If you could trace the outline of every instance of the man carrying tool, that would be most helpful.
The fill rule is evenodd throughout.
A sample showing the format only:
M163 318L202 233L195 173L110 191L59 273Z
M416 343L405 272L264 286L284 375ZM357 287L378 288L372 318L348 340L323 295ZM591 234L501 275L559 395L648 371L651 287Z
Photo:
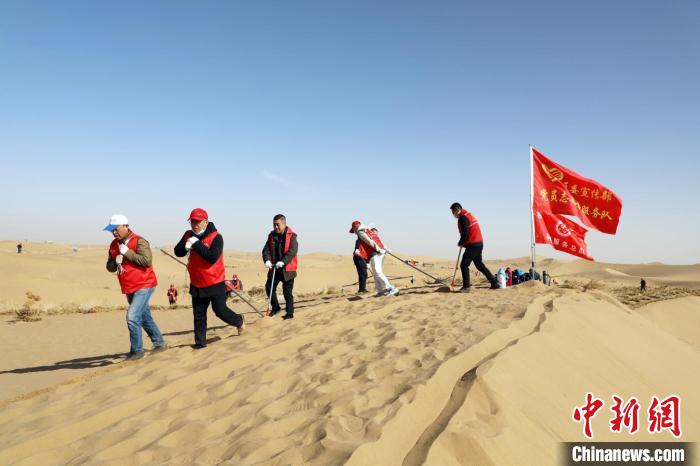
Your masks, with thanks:
M293 290L294 280L297 275L298 259L297 261L298 245L297 235L286 223L286 217L280 213L273 217L273 229L269 234L266 242L262 250L262 259L268 271L267 279L265 287L267 295L270 301L270 316L277 314L281 309L276 294L277 284L282 281L282 288L285 301L285 315L281 318L285 320L294 318L294 303Z
M358 275L358 283L359 287L358 292L359 294L363 294L368 292L366 288L367 274L367 261L362 257L360 249L360 241L359 236L355 242L355 247L353 255L353 261L357 271Z
M464 248L462 259L460 264L463 280L462 292L470 292L470 285L469 266L473 261L475 266L486 278L491 285L491 289L497 289L499 288L495 278L483 262L482 258L483 244L483 238L478 221L474 215L462 208L461 204L455 202L450 207L452 214L458 221L458 229L460 236L458 247Z
M183 257L190 253L187 267L191 281L190 290L193 305L195 349L206 348L207 310L210 303L216 316L228 324L236 327L240 336L243 332L245 326L243 316L232 311L226 304L225 268L223 260L224 241L213 223L209 222L207 212L199 207L191 212L189 219L191 230L186 231L174 250L176 256Z
M129 222L125 215L117 214L111 216L109 224L103 230L111 232L114 238L110 245L106 267L109 272L116 272L122 293L126 295L129 306L126 317L130 338L130 350L127 360L134 360L141 359L144 355L141 328L145 330L153 344L152 354L166 350L167 346L161 333L150 312L149 302L157 284L157 279L152 266L152 256L149 242L132 232L129 228Z
M383 272L383 261L387 250L383 244L376 228L372 229L362 224L358 219L351 223L351 228L349 232L357 235L359 242L359 248L360 257L369 263L372 272L374 277L377 296L392 296L398 293L399 289L393 286Z

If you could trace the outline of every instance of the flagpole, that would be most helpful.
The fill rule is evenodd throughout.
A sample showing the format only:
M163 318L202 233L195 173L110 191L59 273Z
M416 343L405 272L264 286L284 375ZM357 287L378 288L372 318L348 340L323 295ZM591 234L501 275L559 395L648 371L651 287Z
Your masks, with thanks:
M531 226L531 266L533 270L533 280L535 275L536 267L535 244L534 221L534 182L533 159L533 155L532 146L529 144L530 170L531 181L530 186L530 196Z

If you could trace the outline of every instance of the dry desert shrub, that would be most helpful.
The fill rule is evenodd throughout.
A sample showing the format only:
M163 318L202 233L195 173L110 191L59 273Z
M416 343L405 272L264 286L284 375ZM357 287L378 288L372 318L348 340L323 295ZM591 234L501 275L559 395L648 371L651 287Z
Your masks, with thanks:
M41 298L40 296L30 291L26 292L27 300L20 309L16 309L15 313L18 320L26 322L40 321L42 319L40 310L36 307Z
M632 308L638 308L647 304L654 302L689 296L700 296L700 290L677 287L664 286L648 287L644 293L636 286L620 286L611 290L613 295L620 301Z
M559 285L560 288L571 289L580 289L581 285L574 281L568 280L564 280L564 282Z
M591 290L602 290L606 288L606 287L602 281L598 280L593 280L593 279L583 286L582 288L584 292Z

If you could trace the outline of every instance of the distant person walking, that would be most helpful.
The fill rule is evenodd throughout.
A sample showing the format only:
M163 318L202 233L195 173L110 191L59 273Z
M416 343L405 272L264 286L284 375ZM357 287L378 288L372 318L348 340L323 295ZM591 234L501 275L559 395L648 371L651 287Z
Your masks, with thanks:
M172 306L176 304L177 304L178 293L176 288L175 288L174 284L171 284L167 292L167 296L169 301L169 304Z
M207 347L207 310L210 304L216 316L223 321L237 328L238 334L242 334L245 326L243 316L236 313L226 305L227 293L225 283L225 268L223 260L224 241L222 236L217 230L214 223L208 221L208 214L204 209L196 208L190 214L188 220L192 229L185 232L181 239L175 247L174 252L177 257L183 257L189 254L188 264L187 268L190 276L190 292L192 299L194 330L194 350Z
M641 278L640 283L640 290L641 292L645 292L646 290L646 282L644 278Z
M266 294L270 300L271 310L270 315L274 317L281 309L276 293L277 286L281 281L283 294L285 301L285 315L281 316L285 320L294 318L294 300L293 291L294 281L297 275L298 261L297 257L298 251L298 241L297 234L287 225L285 215L278 214L273 217L273 229L268 235L266 242L262 249L262 259L268 271L265 287Z
M358 220L352 222L350 232L357 235L359 242L359 250L361 258L368 262L374 277L376 292L376 296L392 296L398 293L399 289L393 286L383 272L383 263L385 255L387 251L376 229L372 229L364 225Z
M111 232L114 238L110 245L106 267L109 272L116 272L122 293L126 295L129 306L126 317L130 338L130 350L127 360L141 359L144 355L141 329L145 330L152 342L153 348L152 353L163 351L168 348L159 328L152 317L149 306L149 302L157 284L157 279L152 266L152 256L149 242L132 232L129 227L127 216L116 214L111 216L109 224L103 230Z
M20 243L16 245L17 249L17 253L19 254L23 253L22 252L23 245Z
M498 289L498 285L494 276L482 261L483 241L482 233L478 221L474 215L463 208L459 203L455 202L450 207L452 214L458 221L458 229L460 236L457 246L465 248L460 265L463 281L462 292L468 292L470 289L470 284L469 265L473 262L478 271L484 274L491 286L491 289Z

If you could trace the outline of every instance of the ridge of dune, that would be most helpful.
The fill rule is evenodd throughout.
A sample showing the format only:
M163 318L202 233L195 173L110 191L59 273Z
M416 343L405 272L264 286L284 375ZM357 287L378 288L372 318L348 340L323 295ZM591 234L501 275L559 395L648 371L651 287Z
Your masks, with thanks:
M642 410L646 409L652 395L662 398L674 393L682 398L682 438L691 441L700 438L700 414L694 408L700 401L700 376L687 368L700 366L700 351L660 329L652 322L611 302L600 301L597 297L583 293L570 293L554 299L552 310L542 323L540 331L523 338L477 369L473 386L465 401L433 443L425 464L455 465L464 463L465 458L482 465L562 464L560 442L583 440L582 427L570 419L573 408L582 404L587 390L605 401L604 411L593 420L595 441L677 441L670 433L652 434L646 432L644 415L640 419L640 431L633 435L612 433L607 425L613 395L639 398Z
M497 356L501 351L514 344L520 339L537 330L549 302L553 299L554 293L549 293L535 299L527 308L523 316L506 328L496 331L477 344L446 362L425 385L418 387L413 401L402 409L396 416L383 427L381 437L375 442L364 444L355 451L346 464L351 465L380 464L398 464L415 465L422 464L429 445L418 438L435 422L444 406L448 404L455 385L455 381L466 381L473 378L473 371L485 362Z
M444 364L426 384L418 389L414 400L403 408L384 427L379 440L360 446L347 464L401 464L408 466L423 464L457 465L462 464L498 465L543 464L561 464L560 442L582 440L581 427L570 419L572 408L582 403L588 389L609 402L612 395L637 396L644 403L653 395L664 397L671 393L681 395L686 407L683 413L684 438L692 439L700 436L700 416L687 408L700 402L700 378L686 367L700 364L700 353L603 293L559 292L540 297L530 304L524 317L507 328L498 331ZM620 441L620 435L609 432L605 421L597 420L596 441ZM639 433L630 439L646 441L675 441L668 432L662 435ZM622 351L617 350L616 339L629 343ZM549 385L556 380L557 388Z

